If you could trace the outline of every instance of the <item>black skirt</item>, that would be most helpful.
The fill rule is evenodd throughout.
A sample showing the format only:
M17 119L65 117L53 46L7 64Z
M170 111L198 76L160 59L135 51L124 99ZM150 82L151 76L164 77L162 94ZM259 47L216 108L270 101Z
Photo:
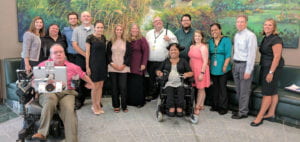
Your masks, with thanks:
M265 96L270 96L278 94L278 89L279 85L278 82L281 70L282 70L282 67L278 67L273 74L273 78L271 82L269 84L266 80L266 77L268 74L270 70L270 67L268 66L262 66L261 69L260 73L261 77L260 80L261 78L262 88L262 95Z
M127 89L127 105L136 106L143 106L145 104L144 87L144 77L140 75L130 73L129 75L128 73L128 77L127 82L128 80Z

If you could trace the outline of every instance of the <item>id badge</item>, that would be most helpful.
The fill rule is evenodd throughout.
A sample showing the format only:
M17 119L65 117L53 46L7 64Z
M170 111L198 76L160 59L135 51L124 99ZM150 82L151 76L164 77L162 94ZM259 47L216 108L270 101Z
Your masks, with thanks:
M217 61L214 61L213 65L216 66L217 66Z
M151 50L152 48L153 52L155 50L155 46L152 46Z

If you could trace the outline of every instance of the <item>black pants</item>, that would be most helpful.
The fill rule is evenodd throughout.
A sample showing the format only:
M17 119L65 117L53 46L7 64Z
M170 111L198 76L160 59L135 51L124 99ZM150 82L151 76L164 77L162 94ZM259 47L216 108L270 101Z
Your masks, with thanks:
M160 62L148 61L147 67L147 71L150 77L149 82L149 93L148 95L153 97L151 98L155 98L159 95L158 94L159 89L155 86L156 76L156 71L162 63L163 62Z
M85 85L85 81L83 80L79 81L81 82L77 90L75 91L78 91L78 96L76 97L76 101L82 104L84 103L86 96L90 94L90 89L88 89L83 85ZM83 71L86 71L86 66L85 57L79 54L76 54L75 64L79 66L80 66Z
M127 101L126 103L127 95L127 73L117 73L111 72L109 73L112 85L112 104L114 108L119 108L120 106L120 102L119 97L121 94L121 106L123 110L126 109L127 109Z
M212 96L213 96L212 108L216 109L227 110L228 110L228 98L226 86L227 82L227 77L228 71L226 74L222 75L211 75L211 78L213 82L212 87Z
M68 61L73 63L76 64L76 60L77 54L75 54L67 53L67 57Z
M178 108L182 108L184 104L184 95L185 91L183 87L181 86L179 87L166 87L165 92L166 90L167 97L166 101L167 103L167 107L169 108L173 108L177 107Z

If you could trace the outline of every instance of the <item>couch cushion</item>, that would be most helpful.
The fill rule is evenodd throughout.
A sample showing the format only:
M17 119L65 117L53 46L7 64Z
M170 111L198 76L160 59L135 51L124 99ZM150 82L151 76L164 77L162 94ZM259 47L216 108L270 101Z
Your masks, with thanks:
M299 94L292 92L282 89L278 89L279 101L285 103L296 105L300 106L300 94ZM256 88L253 92L253 95L256 97L262 98L263 96L261 91L261 87Z
M295 84L299 86L300 86L300 67L284 66L282 69L282 71L279 77L279 87L283 89L285 87L289 86L293 84Z

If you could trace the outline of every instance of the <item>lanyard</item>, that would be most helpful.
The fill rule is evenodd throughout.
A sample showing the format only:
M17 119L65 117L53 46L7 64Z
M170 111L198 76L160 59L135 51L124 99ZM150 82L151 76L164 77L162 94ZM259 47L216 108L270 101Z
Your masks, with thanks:
M156 37L155 31L154 29L154 39L155 37L154 43L156 43L156 39L163 33L163 29Z

